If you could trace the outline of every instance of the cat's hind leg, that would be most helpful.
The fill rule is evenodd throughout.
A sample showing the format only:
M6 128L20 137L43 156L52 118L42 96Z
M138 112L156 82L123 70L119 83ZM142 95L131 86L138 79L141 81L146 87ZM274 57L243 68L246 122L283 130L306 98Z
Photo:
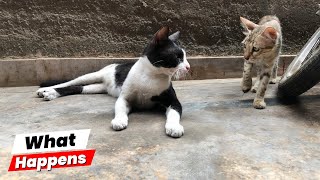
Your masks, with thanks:
M107 88L105 84L101 83L102 84L94 84L83 86L82 94L102 94L107 93Z
M112 64L96 72L91 73L87 74L84 75L67 82L63 83L48 87L44 87L37 90L36 92L39 97L44 97L43 93L44 94L46 92L53 92L51 91L55 88L62 88L72 86L80 86L87 85L91 84L102 83L104 78L105 74L110 71L114 71L116 64Z
M277 83L277 79L275 78L277 78L278 66L279 57L278 56L273 67L272 72L271 78L269 83L272 84L276 84Z
M59 88L52 88L43 93L43 99L49 101L59 97L64 96L78 94L92 94L107 93L107 89L105 85L103 84L90 84L92 85L80 86L70 86Z
M101 83L102 81L103 75L99 70L98 72L90 73L79 77L73 80L67 82L52 86L48 87L41 88L36 92L39 97L44 97L44 93L48 92L52 92L53 89L57 88L61 88L73 86L79 86L88 84Z

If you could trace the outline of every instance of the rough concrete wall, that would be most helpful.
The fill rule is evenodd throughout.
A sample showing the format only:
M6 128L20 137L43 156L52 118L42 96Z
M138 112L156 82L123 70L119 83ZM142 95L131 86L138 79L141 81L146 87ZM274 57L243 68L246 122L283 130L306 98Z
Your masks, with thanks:
M212 56L227 55L240 55L242 50L240 44L243 38L239 24L239 15L258 21L261 16L268 14L278 14L283 26L284 38L284 46L283 50L285 54L293 54L297 52L317 28L320 20L316 16L316 0L276 0L240 0L236 1L230 0L187 0L183 1L161 0L47 0L0 1L0 58L15 57L63 57L100 56L138 56L149 38L163 25L169 25L172 30L182 30L181 44L188 50L189 55L208 55Z

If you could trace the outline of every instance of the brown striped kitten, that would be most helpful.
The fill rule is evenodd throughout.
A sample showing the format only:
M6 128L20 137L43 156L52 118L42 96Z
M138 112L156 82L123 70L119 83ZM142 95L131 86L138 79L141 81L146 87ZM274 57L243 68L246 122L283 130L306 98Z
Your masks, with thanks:
M259 109L263 109L267 106L264 100L265 92L269 83L276 83L277 72L278 66L278 61L282 44L282 36L280 23L279 19L275 16L264 16L257 25L246 18L240 17L241 24L245 29L243 33L247 36L243 41L244 49L244 67L242 83L242 91L245 93L251 90L252 92L257 93L253 103L254 108ZM254 86L252 86L252 77L251 72L254 63L257 67L257 77Z

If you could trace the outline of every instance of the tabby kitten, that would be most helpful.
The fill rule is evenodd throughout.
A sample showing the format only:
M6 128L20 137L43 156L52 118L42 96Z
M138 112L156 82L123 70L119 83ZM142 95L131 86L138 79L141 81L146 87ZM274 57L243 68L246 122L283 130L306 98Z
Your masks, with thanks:
M265 16L260 20L259 24L256 24L246 18L240 17L241 24L245 29L243 33L247 36L243 41L244 49L244 67L242 83L242 91L245 93L251 89L252 92L257 93L253 103L254 108L259 109L264 109L266 105L264 98L268 83L276 83L277 72L278 66L278 61L282 44L282 36L280 23L279 19L275 16ZM254 63L257 67L257 80L252 88L252 79L251 72Z

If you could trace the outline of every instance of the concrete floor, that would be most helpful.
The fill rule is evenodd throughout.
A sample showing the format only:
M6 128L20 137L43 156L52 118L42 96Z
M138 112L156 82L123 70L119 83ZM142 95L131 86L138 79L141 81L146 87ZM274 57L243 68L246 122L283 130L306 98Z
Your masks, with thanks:
M110 122L113 117L115 99L106 95L77 95L60 98L49 102L45 102L35 96L36 87L0 88L0 175L4 179L18 178L33 179L53 178L58 179L83 179L94 178L116 179L120 178L131 179L320 179L320 86L315 87L301 97L297 103L284 105L275 98L276 85L270 85L267 94L267 110L256 110L251 106L254 94L243 94L240 90L240 79L231 79L227 80L210 80L175 82L174 87L183 106L182 124L186 130L183 138L175 139L166 136L164 131L165 115L150 112L134 113L130 115L129 125L127 129L119 132L113 131L110 127ZM38 172L33 171L15 172L7 172L11 157L11 150L15 134L81 129L91 129L88 146L97 150L91 167L80 167Z

